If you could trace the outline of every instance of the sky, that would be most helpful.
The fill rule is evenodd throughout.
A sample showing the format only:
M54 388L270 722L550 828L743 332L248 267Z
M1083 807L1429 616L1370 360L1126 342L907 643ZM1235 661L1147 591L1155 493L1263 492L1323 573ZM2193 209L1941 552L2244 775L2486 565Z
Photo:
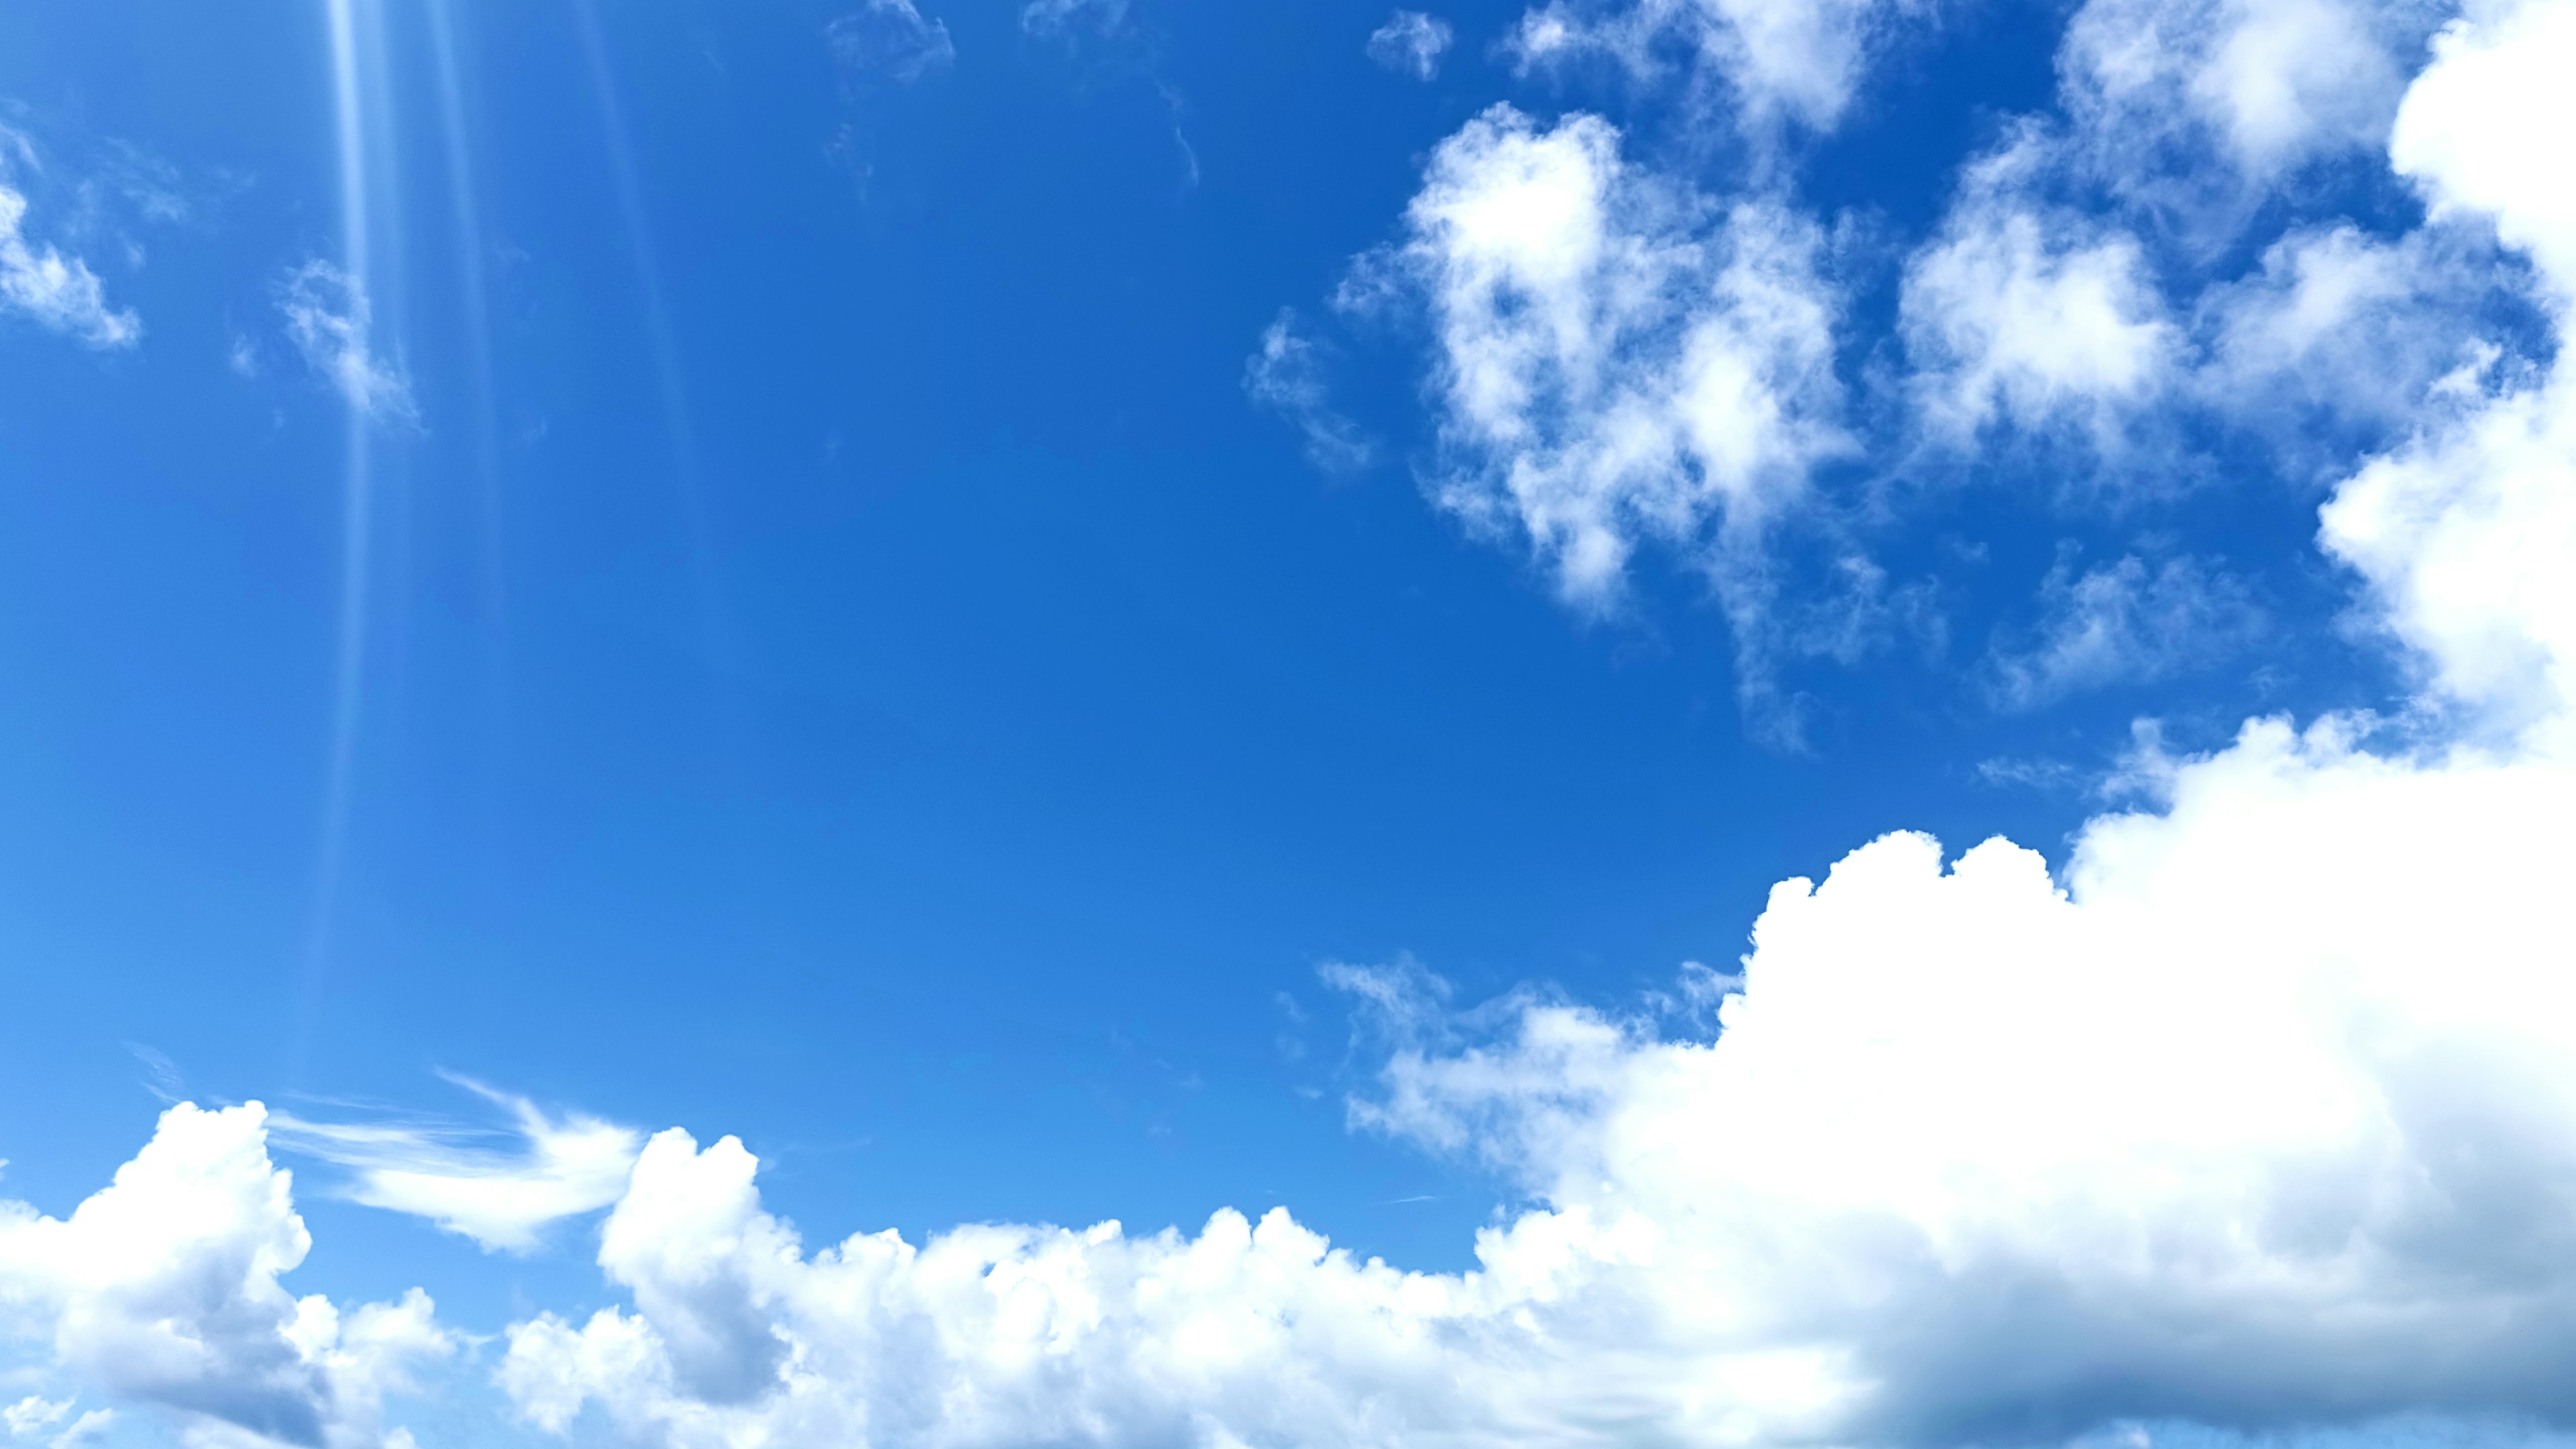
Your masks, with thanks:
M2576 855L2576 210L2572 0L1497 0L1418 11L1336 0L320 0L235 6L0 6L0 1444L29 1447L894 1446L2558 1449L2576 1417L2576 933L2561 902Z

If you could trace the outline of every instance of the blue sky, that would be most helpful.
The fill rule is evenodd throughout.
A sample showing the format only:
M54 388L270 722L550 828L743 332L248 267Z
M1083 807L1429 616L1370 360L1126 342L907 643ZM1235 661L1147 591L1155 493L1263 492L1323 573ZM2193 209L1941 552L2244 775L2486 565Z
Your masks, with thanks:
M2563 1361L2576 1253L2517 1206L2561 1200L2576 1120L2550 1017L2567 932L2532 894L2570 862L2546 821L2568 784L2570 442L2559 362L2576 231L2547 156L2565 0L2450 8L2327 0L1372 5L353 0L235 10L120 1L0 14L0 1192L0 1392L29 1442L656 1443L1989 1442L2271 1430L2519 1437L2570 1412L2538 1368L2384 1373L2367 1331L2264 1329L2212 1359L2191 1326L2364 1318L2450 1325L2505 1365ZM1434 1354L1427 1383L1526 1382L1467 1411L1250 1288L1207 1307L1285 1326L1254 1361L1313 1389L1296 1407L1154 1369L1182 1329L1106 1309L1063 1377L1014 1380L981 1312L824 1289L823 1259L679 1274L793 1221L811 1251L854 1233L1120 1221L1128 1237L992 1249L986 1288L1068 1253L1104 1282L1156 1261L1151 1233L1279 1207L1336 1247L1421 1275L1403 1292L1324 1274L1303 1288ZM27 1265L206 1253L234 1266L197 1369L155 1376L109 1324L162 1289ZM850 1313L935 1327L963 1397L922 1418L864 1372ZM2502 1220L2521 1287L2498 1319L2459 1253ZM2501 1166L2436 1209L2388 1208L2481 1143ZM340 1349L280 1328L280 1289L342 1305ZM2095 1270L2120 1232L2227 1270ZM358 1304L435 1299L369 1368ZM1598 1267L1514 1308L1554 1232ZM2442 996L2400 1048L2358 1029L2419 988ZM647 1344L626 1383L583 1324ZM310 1254L239 1254L293 1213ZM2284 1225L2351 1212L2336 1251Z

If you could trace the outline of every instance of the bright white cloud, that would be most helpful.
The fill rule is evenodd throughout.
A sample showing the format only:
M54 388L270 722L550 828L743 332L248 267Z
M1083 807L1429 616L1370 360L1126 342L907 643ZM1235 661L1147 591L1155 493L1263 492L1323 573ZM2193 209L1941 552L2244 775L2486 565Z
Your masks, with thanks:
M100 350L130 347L141 338L142 326L134 311L114 308L107 302L103 282L81 257L65 255L52 245L36 246L24 233L28 202L23 194L5 183L5 170L0 170L0 311L14 311L47 328Z
M1617 130L1595 117L1575 115L1546 130L1510 107L1494 107L1440 146L1408 211L1405 243L1360 272L1360 283L1402 287L1427 303L1436 336L1444 470L1433 486L1437 502L1481 531L1524 535L1569 602L1595 611L1615 604L1629 556L1644 539L1663 539L1714 565L1726 534L1740 537L1804 489L1811 468L1851 447L1838 422L1843 393L1832 364L1837 296L1817 273L1818 233L1791 212L1752 200L1723 209L1623 162Z
M1941 234L1909 262L1904 276L1900 322L1923 415L1934 432L1962 445L2000 422L2031 430L2075 426L2107 450L2116 445L2124 415L2168 385L2181 356L2181 330L2168 318L2137 241L2117 229L2033 200L2027 188L2030 171L2047 164L2045 145L2027 139L1972 168Z
M2570 312L2559 312L2559 358L2549 375L2488 398L2474 368L2456 378L2457 415L2360 472L2324 512L2326 545L2369 577L2393 631L2418 650L2443 694L2502 721L2564 737L2576 724L2576 572L2566 565L2576 554L2576 359L2567 356ZM2576 116L2567 78L2576 69L2576 8L2561 0L2529 0L2446 31L2401 109L2392 144L2393 162L2427 191L2438 211L2486 216L2507 243L2527 251L2559 308L2576 302L2576 208L2559 154Z
M1642 77L1658 69L1657 53L1668 37L1679 37L1693 50L1703 71L1730 91L1744 115L1758 130L1789 120L1817 129L1831 129L1849 109L1869 53L1887 24L1917 6L1903 0L1592 0L1552 0L1526 14L1508 44L1526 68L1586 55L1607 55Z
M383 1444L381 1397L405 1386L410 1367L446 1356L453 1347L424 1294L343 1312L323 1297L291 1298L278 1280L302 1262L311 1240L291 1201L289 1176L272 1165L265 1149L265 1112L256 1104L210 1112L183 1103L165 1112L149 1145L65 1220L41 1216L23 1204L0 1202L0 1332L49 1343L56 1369L102 1394L175 1412L193 1433L231 1427L270 1442L322 1449L356 1449ZM56 1405L35 1398L9 1410L11 1426L58 1421ZM74 1424L64 1439L98 1431L107 1422L93 1412Z
M1379 65L1428 81L1436 77L1441 59L1453 41L1452 27L1444 20L1419 11L1397 10L1368 38L1365 54Z
M2566 137L2576 134L2576 94L2566 82L2576 64L2576 4L2527 1L2488 11L2484 22L2458 21L2434 40L2434 61L2407 92L2389 144L2394 169L2422 184L2441 211L2479 213L2492 219L2504 242L2527 251L2549 279L2563 303L2576 303L2576 188L2567 183Z
M347 1194L355 1202L429 1218L443 1229L471 1238L486 1250L526 1254L541 1245L545 1230L555 1222L604 1209L621 1195L643 1139L633 1130L577 1114L556 1119L527 1100L466 1082L461 1083L510 1113L522 1146L513 1153L468 1146L484 1134L437 1123L325 1123L279 1115L271 1126L279 1145L354 1170Z
M2134 554L2103 567L2076 573L2072 557L2062 557L2043 582L2039 594L2043 616L2032 638L1999 648L1988 659L1991 694L2004 709L2029 709L2080 690L2115 684L2148 683L2212 663L2255 642L2268 623L2244 584L2221 568L2190 557L2172 558L2153 568Z
M1300 430L1309 462L1325 473L1347 473L1366 467L1373 459L1375 448L1356 424L1329 405L1323 359L1318 344L1301 331L1293 312L1284 310L1263 333L1259 346L1247 361L1243 385L1248 396L1259 405L1277 412Z
M2488 269L2450 254L2439 232L2415 232L2393 242L2376 240L2346 224L2292 233L2266 249L2257 272L2210 289L2198 303L2196 323L2205 348L2193 385L2206 405L2256 423L2287 409L2354 420L2394 422L2413 415L2432 384L2475 354L2481 344L2463 336L2469 291Z
M832 19L824 28L826 43L839 64L862 76L880 76L908 85L954 64L956 50L944 20L923 16L912 0L870 0L860 8Z
M372 302L359 282L331 263L316 258L296 268L279 284L278 304L287 334L310 367L357 412L388 425L409 426L419 421L408 378L395 363L376 354L372 337Z

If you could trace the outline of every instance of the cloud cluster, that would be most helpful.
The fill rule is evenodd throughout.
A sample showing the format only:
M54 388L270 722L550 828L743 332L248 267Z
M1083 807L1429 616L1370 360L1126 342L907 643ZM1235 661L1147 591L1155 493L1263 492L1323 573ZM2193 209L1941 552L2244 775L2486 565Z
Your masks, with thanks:
M1831 332L1839 299L1819 273L1820 234L1786 209L1752 200L1725 207L1633 167L1620 156L1618 131L1599 118L1578 114L1547 128L1508 106L1496 106L1439 146L1407 214L1405 241L1363 268L1357 288L1403 286L1426 300L1434 329L1443 471L1432 486L1439 504L1488 534L1525 537L1567 601L1593 612L1616 606L1629 556L1641 538L1663 538L1720 567L1727 540L1742 537L1804 487L1810 468L1848 450Z
M132 310L113 307L107 301L103 282L80 256L66 255L53 245L36 243L25 233L29 204L25 193L9 184L11 163L33 167L35 153L29 141L0 125L0 311L16 312L44 327L102 351L132 347L143 335L140 320Z
M2155 804L2088 823L2060 868L2000 838L1960 853L1900 831L1773 891L1736 972L1690 971L1662 1003L1624 1015L1528 993L1460 1015L1412 972L1341 969L1389 1043L1356 1125L1482 1162L1514 1185L1517 1207L1478 1234L1473 1271L1425 1274L1352 1258L1286 1214L1215 1213L1197 1234L981 1224L911 1243L888 1231L813 1248L762 1203L748 1150L516 1110L527 1151L495 1156L419 1132L292 1127L357 1171L360 1195L502 1247L611 1197L596 1260L624 1304L510 1324L495 1372L515 1411L540 1432L683 1449L739 1445L1704 1446L2036 1444L2115 1429L2144 1444L2178 1421L2227 1432L2369 1427L2408 1413L2576 1423L2576 934L2558 897L2576 861L2576 575L2576 217L2551 146L2576 126L2576 7L2518 0L2446 27L2390 122L2392 160L2449 228L2487 227L2534 266L2562 361L2528 370L2465 366L2428 389L2405 434L2335 486L2319 534L2425 681L2402 730L2365 717L2255 721L2206 758L2139 762ZM1759 202L1721 206L1636 172L1607 123L1495 109L1438 149L1400 245L1361 274L1431 299L1447 507L1528 539L1571 599L1606 605L1636 537L1712 545L1768 516L1845 443L1814 230ZM179 1107L110 1186L62 1221L0 1207L0 1330L47 1346L58 1383L5 1411L12 1432L55 1432L92 1393L177 1414L192 1427L314 1447L392 1444L383 1398L454 1344L422 1297L346 1311L279 1286L308 1247L258 1110ZM1977 419L2077 415L2125 386L2115 360L2182 346L2137 300L2118 240L2004 205L1991 225L1972 200L1914 267L1913 319L1948 295L1979 327L1919 321L1957 360L1949 390ZM2214 563L2138 557L2056 576L2050 622L2001 674L2006 692L2068 688L2142 649L2171 666L2252 607ZM2209 307L2248 356L2307 357L2407 292L2416 246L2323 228L2281 243ZM2281 145L2221 44L2211 115ZM2290 85L2297 116L2342 115Z
M0 1202L0 1335L48 1344L54 1368L81 1389L170 1411L204 1444L268 1442L311 1449L401 1449L408 1437L383 1427L383 1397L405 1388L415 1367L447 1357L455 1345L424 1293L344 1311L322 1297L292 1298L278 1280L304 1260L311 1239L291 1203L289 1178L266 1155L266 1113L256 1104L209 1112L184 1103L165 1112L149 1145L65 1220L41 1216L22 1204ZM13 1435L48 1427L69 1415L77 1400L49 1401L38 1395L7 1410ZM110 1408L85 1412L56 1440L75 1443L105 1428Z

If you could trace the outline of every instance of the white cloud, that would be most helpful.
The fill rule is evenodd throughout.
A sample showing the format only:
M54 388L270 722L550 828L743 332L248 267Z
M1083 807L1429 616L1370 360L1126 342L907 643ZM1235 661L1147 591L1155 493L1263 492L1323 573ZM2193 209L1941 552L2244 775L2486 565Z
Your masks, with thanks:
M2369 577L2392 631L2418 650L2442 693L2497 720L2565 737L2576 725L2576 574L2565 562L2576 555L2576 360L2568 357L2568 312L2560 311L2556 367L2543 378L2485 397L2475 368L2462 370L2453 391L2464 399L2457 416L2362 470L2325 509L2326 545ZM2576 9L2558 0L2530 0L2446 31L2401 109L2391 148L2395 165L2425 188L2438 211L2490 216L2503 240L2528 252L2560 308L2576 301L2576 213L2557 153L2576 116L2566 77L2576 68Z
M2134 769L2160 803L2088 823L2061 870L1999 839L1952 860L1927 836L1892 833L1771 894L1738 977L1691 971L1664 1007L1626 1017L1529 994L1454 1014L1416 972L1337 973L1381 1011L1395 1043L1357 1121L1505 1173L1522 1203L1478 1234L1472 1272L1410 1273L1340 1252L1286 1214L1216 1213L1197 1235L982 1224L912 1243L884 1232L813 1250L762 1205L749 1152L667 1131L645 1144L601 1233L598 1265L630 1305L512 1324L499 1382L540 1430L688 1449L757 1444L1355 1446L1956 1444L2160 1438L2132 1420L2173 1418L2251 1436L2469 1406L2515 1423L2564 1421L2576 1274L2576 944L2563 906L2576 802L2576 368L2526 382L2459 373L2410 440L2342 483L2321 526L2443 700L2503 711L2514 730L2374 745L2367 720L2256 721L2215 755ZM1718 207L1629 170L1606 123L1578 116L1549 129L1497 109L1440 148L1399 248L1356 280L1419 291L1438 335L1448 507L1526 536L1572 598L1602 601L1642 538L1702 546L1779 508L1841 443L1830 363L1833 295L1815 279L1813 234L1771 206ZM0 1209L0 1323L52 1342L57 1365L108 1393L334 1444L372 1442L386 1386L445 1343L422 1300L343 1314L277 1286L307 1246L252 1109L174 1108L139 1158L66 1222ZM2015 197L1982 210L1971 204L1908 273L1907 314L1974 421L2087 418L2162 385L2180 346L2124 242ZM2563 289L2576 257L2558 174L2524 128L2561 114L2568 52L2553 0L2456 29L2400 113L2396 157L2444 208L2488 216ZM2066 569L2031 677L2055 689L2190 641L2228 586L2208 566ZM2220 351L2305 359L2394 297L2387 244L2324 232L2273 254L2264 290L2218 302ZM462 1226L454 1182L524 1179L482 1157L409 1204ZM49 1427L70 1412L51 1385L19 1408Z
M912 0L870 0L860 8L832 19L825 27L826 44L843 67L865 76L882 76L906 85L949 67L955 62L955 47L944 21L923 16Z
M2137 241L2116 228L2031 198L2029 173L2048 164L2044 143L2027 138L1973 167L1939 236L1910 260L1903 281L1900 324L1922 413L1934 433L1962 445L2000 422L2035 431L2073 425L2106 451L2117 446L2125 415L2169 384L2181 359L2181 330L2168 318Z
M358 281L326 260L314 259L292 270L280 284L277 302L289 337L309 364L355 411L380 422L403 427L419 421L408 378L396 364L376 354L372 338L372 302Z
M527 1100L458 1080L510 1114L523 1145L516 1152L498 1152L466 1145L485 1134L434 1122L325 1123L278 1115L271 1124L278 1144L355 1171L346 1195L359 1203L429 1218L445 1230L467 1236L488 1251L527 1253L538 1248L550 1224L607 1207L622 1193L642 1140L633 1130L577 1114L557 1119Z
M48 1401L37 1395L30 1395L0 1412L0 1426L5 1426L11 1437L27 1437L41 1432L60 1422L70 1414L75 1402L68 1399L58 1402Z
M1869 52L1892 19L1916 7L1905 0L1643 0L1606 4L1601 0L1553 0L1527 13L1507 44L1526 68L1589 54L1608 55L1641 77L1657 70L1657 54L1666 37L1681 36L1705 71L1729 89L1747 120L1760 129L1791 120L1820 130L1833 128L1850 106Z
M1374 447L1357 425L1329 405L1323 360L1317 344L1301 332L1292 311L1284 309L1263 334L1259 346L1247 361L1243 382L1246 393L1256 403L1277 412L1299 428L1309 462L1326 473L1346 473L1365 468L1373 459Z
M2081 690L2116 684L2148 683L2215 662L2248 646L2263 634L2268 621L2245 585L2220 567L2189 557L2175 557L2154 568L2134 554L2107 566L2077 573L2071 556L2061 556L2038 593L2043 614L2033 639L1996 650L1989 657L1990 692L2003 709L2029 709Z
M107 302L103 283L80 256L66 256L52 245L36 246L23 232L29 204L23 194L0 180L0 310L16 311L43 326L101 350L131 347L142 335L141 322L133 311L113 308Z
M1436 77L1440 61L1454 39L1452 28L1445 20L1418 11L1397 10L1367 39L1366 55L1377 64L1428 81Z
M1498 105L1436 148L1400 248L1361 270L1356 295L1378 286L1410 291L1427 303L1435 332L1444 470L1433 486L1436 501L1481 531L1524 535L1567 601L1597 611L1615 604L1629 556L1645 538L1662 538L1715 567L1725 534L1740 538L1802 490L1814 465L1847 452L1831 335L1839 298L1817 273L1815 228L1779 207L1751 199L1723 209L1623 162L1616 129L1595 117L1575 114L1544 131L1520 112Z
M2438 232L2414 232L2392 242L2372 238L2347 223L2290 233L2266 249L2256 273L2209 289L2197 304L2197 329L2206 336L2206 350L2193 382L2208 405L2256 423L2289 407L2354 420L2395 422L2413 415L2434 382L2457 367L2475 348L2463 338L2470 289L2487 269L2450 254Z
M2484 22L2457 21L2434 40L2434 62L2409 88L2389 143L2394 168L2422 185L2440 210L2489 215L2505 242L2528 252L2552 283L2562 303L2576 303L2576 189L2567 184L2566 137L2576 134L2576 94L2566 82L2576 62L2576 5L2530 0L2486 13Z
M2245 178L2265 183L2313 158L2368 148L2382 140L2405 82L2397 55L2422 32L2407 25L2405 8L2341 0L2088 0L2071 22L2058 60L2068 103L2101 159L2136 174L2158 171L2156 148L2179 146L2197 162L2209 144Z
M190 1426L230 1426L278 1443L344 1449L380 1444L381 1396L406 1385L409 1366L451 1352L428 1299L416 1290L396 1304L369 1304L344 1314L325 1298L292 1299L277 1280L302 1262L311 1241L291 1202L289 1179L266 1156L264 1110L255 1104L210 1113L184 1103L165 1112L149 1145L65 1220L42 1217L21 1203L0 1203L0 1331L49 1342L57 1368L108 1395L173 1410ZM34 1399L10 1411L12 1424L58 1419L52 1405ZM74 1424L66 1440L105 1426L94 1413Z
M1961 1443L2164 1437L2142 1419L2262 1436L2284 1423L2375 1432L2395 1417L2469 1405L2517 1423L2566 1413L2562 1350L2576 1322L2576 943L2562 907L2576 779L2566 674L2576 655L2576 409L2559 380L2487 396L2466 377L2455 413L2340 487L2323 525L2448 697L2518 701L2531 726L2488 742L2370 749L2367 720L2258 721L2206 759L2150 757L2127 773L2161 804L2086 825L2062 871L1999 839L1949 861L1929 837L1894 833L1773 892L1736 979L1693 971L1661 1015L1618 1016L1530 995L1455 1015L1414 971L1337 973L1381 1013L1396 1044L1354 1120L1505 1172L1533 1204L1479 1233L1474 1272L1412 1275L1342 1256L1286 1216L1217 1216L1198 1237L980 1226L912 1245L882 1234L811 1254L759 1204L748 1153L668 1133L652 1142L603 1243L602 1265L637 1307L515 1327L503 1382L540 1425L567 1428L586 1404L648 1444L795 1442L1442 1445ZM1535 366L1602 356L1601 296L1655 296L1674 232L1600 222L1609 137L1496 119L1436 168L1420 230L1461 295L1434 316L1465 335L1451 405L1499 434L1528 412ZM2068 670L2119 654L2086 619L2154 637L2161 593L2189 620L2221 586L2208 568L2127 562L2063 582ZM2506 169L2489 211L2546 260L2549 173ZM2496 84L2419 155L2463 152L2481 118L2538 104ZM2450 42L2440 68L2531 22L2508 16ZM1518 309L1471 305L1508 284ZM1715 996L1721 1031L1691 1026Z
M113 1410L99 1409L85 1412L62 1432L50 1440L50 1449L74 1449L78 1446L96 1442L116 1422L117 1416Z

